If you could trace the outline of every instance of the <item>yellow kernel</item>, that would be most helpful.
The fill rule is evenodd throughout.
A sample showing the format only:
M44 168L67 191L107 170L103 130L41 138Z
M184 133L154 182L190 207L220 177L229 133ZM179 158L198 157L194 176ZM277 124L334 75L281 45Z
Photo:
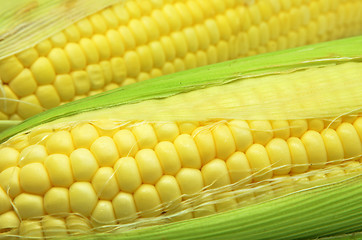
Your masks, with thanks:
M118 160L119 156L116 146L114 142L110 137L106 136L102 136L92 143L91 147L91 151L94 155L97 160L99 165L102 166L113 166L116 161Z
M175 147L173 143L167 141L163 141L163 142L158 143L155 148L155 152L165 174L175 175L180 169L181 167L181 163Z
M180 133L183 134L183 133L186 134L190 134L197 128L198 124L198 122L181 122L179 125Z
M250 146L246 152L246 156L247 158L253 174L253 180L256 181L260 181L262 180L271 178L273 175L273 173L268 155L266 150L263 145L258 144L254 144Z
M35 93L42 107L49 109L57 106L60 105L60 98L54 86L52 85L44 85L38 87Z
M88 65L86 69L87 73L88 74L91 86L91 89L99 89L104 87L105 83L105 82L102 70L99 64L92 64L92 65Z
M129 50L134 49L136 45L136 41L133 34L132 33L129 28L125 26L121 26L118 30L120 33L122 37L124 44L125 49Z
M52 187L49 191L48 190L44 196L44 210L49 214L62 214L70 212L69 193L67 188L56 187Z
M49 175L49 177L53 186L64 187L68 187L73 183L73 179L72 172L69 159L67 155L61 154L53 154L48 156L44 163L44 164Z
M145 27L144 26L140 20L136 19L132 19L129 23L129 28L135 38L136 42L136 45L141 45L146 44L148 40L148 36L147 36Z
M171 74L175 72L175 68L173 64L169 62L165 63L165 64L162 69L163 75Z
M43 233L47 238L64 237L68 236L67 230L66 228L65 221L63 218L59 218L52 216L47 215L49 216L44 216L44 218L42 220Z
M127 75L130 77L136 77L140 72L141 68L140 59L137 53L133 51L129 51L131 52L126 52L124 59L126 67Z
M319 168L323 167L326 164L327 160L327 153L324 144L323 139L319 133L315 131L311 130L309 130L302 136L301 140L303 143L306 149L308 155L309 163L310 163L312 168Z
M79 70L85 68L86 64L86 57L84 53L79 45L75 43L68 43L65 47L65 51L69 60L70 60L71 69L74 70Z
M292 137L301 137L308 129L308 122L305 120L291 120L290 123L290 132Z
M162 169L159 161L156 154L153 150L149 149L142 149L136 154L135 159L139 168L140 173L142 180L143 183L153 184L157 182L157 181L162 175Z
M187 53L184 59L185 67L185 69L191 69L196 67L197 65L195 54L191 53Z
M36 89L37 85L33 76L30 70L29 69L25 69L9 83L9 86L17 96L22 97L24 97L33 93L34 93L35 89Z
M154 127L158 140L161 141L173 141L179 134L179 130L177 124L176 124L172 122L166 122L162 123L156 123L155 122Z
M187 134L181 134L174 140L175 147L178 153L183 167L197 168L197 169L201 167L201 159L195 142L191 136Z
M362 143L362 117L359 117L353 124L353 125L357 132L360 138L360 139Z
M266 145L266 149L269 156L270 163L271 163L274 175L285 175L289 173L291 169L291 156L289 150L288 144L287 143L284 139L278 138L274 138Z
M164 65L166 57L165 52L160 42L156 41L150 43L149 47L151 58L152 56L153 62L154 67L161 67Z
M192 194L200 192L204 187L204 184L202 174L200 170L191 168L183 168L176 174L176 179L179 185L182 194ZM186 198L189 196L185 196Z
M40 103L36 96L32 95L30 95L20 99L20 102L19 102L17 111L18 115L24 119L32 116L43 111L43 109L40 105Z
M137 209L142 217L152 217L160 215L162 210L160 207L161 202L156 189L153 185L145 184L143 184L138 188L134 194L135 206L136 204Z
M244 153L240 152L236 152L230 156L226 161L226 163L230 176L231 183L235 183L241 181L243 182L241 183L250 183L252 180L251 174L252 174L249 164L249 163Z
M212 131L213 136L215 141L216 151L216 157L222 159L227 159L231 154L235 152L236 149L234 139L232 134L229 128L224 124L219 124L215 126L215 127Z
M89 16L89 19L93 27L94 31L94 33L103 33L107 30L107 26L105 20L104 22L104 18L101 15L97 14L93 14Z
M96 46L93 41L87 38L82 38L79 43L81 50L84 52L87 63L87 64L98 63L99 61L99 54L97 49Z
M49 40L45 39L47 40L44 40L36 45L35 47L37 50L40 56L46 56L52 48L52 44Z
M88 75L85 71L75 71L71 73L71 76L73 79L76 94L79 95L84 94L90 91L90 83Z
M186 4L191 14L193 19L194 19L194 23L198 23L202 21L204 19L204 15L201 8L200 7L196 2L190 1L188 1L184 4Z
M180 204L181 200L181 192L175 176L165 175L161 177L161 178L156 184L155 186L160 197L162 203L170 209L171 209L175 208L177 204ZM165 209L166 211L169 209Z
M17 165L19 154L19 153L16 149L9 147L4 147L0 149L0 156L2 156L2 160L0 162L0 173L7 168L10 167ZM19 160L21 160L22 159L21 154Z
M17 54L16 55L17 59L21 62L24 67L29 67L34 63L37 58L39 58L39 55L35 48L29 48Z
M127 78L122 82L121 86L125 86L136 83L138 79L137 77L137 79L131 78Z
M216 18L216 23L218 26L218 27L220 34L220 39L223 40L229 40L230 36L231 38L232 31L230 27L230 25L226 17L222 15L218 15Z
M99 200L93 211L91 216L91 220L94 226L116 225L116 219L113 207L112 202L103 200ZM101 231L105 230L107 229L101 229L103 230Z
M139 57L140 61L140 70L144 72L149 72L153 67L153 61L152 54L149 47L147 46L139 46L136 51Z
M1 188L0 189L0 214L2 214L12 209L11 201L9 197L5 191ZM0 228L1 230L1 226Z
M71 25L69 26L65 29L63 31L69 42L78 42L80 39L80 33L78 29L77 29L75 25Z
M91 229L89 221L87 218L73 214L66 217L66 226L70 234L75 235L82 234L86 234L91 232Z
M198 67L207 65L207 57L205 52L203 51L197 51L196 55L196 59L197 65Z
M219 188L230 184L230 179L225 161L218 159L214 159L202 167L201 172L203 176L205 186L207 186L211 188Z
M110 83L111 82L113 77L112 76L112 67L110 62L108 61L103 61L99 63L102 70L104 79L106 85ZM121 63L124 63L124 61L121 60ZM123 65L124 67L124 64L120 66L121 69ZM113 63L116 65L119 63ZM115 72L118 73L118 71ZM113 58L116 59L118 58Z
M206 29L207 29L210 41L210 44L214 45L218 43L220 40L220 34L216 21L212 19L207 19L204 24L205 24Z
M23 190L30 193L40 194L44 194L50 187L50 183L48 173L43 164L39 163L30 163L21 168L20 171L19 175L20 179L20 183Z
M67 131L60 131L55 133L49 137L46 143L46 147L48 151L49 154L58 153L60 153L68 155L72 152L74 148L73 143L71 136L71 134Z
M43 197L41 196L26 193L22 193L14 199L14 203L15 207L21 218L22 219L26 219L35 217L39 217L44 215L43 201Z
M144 27L148 37L148 41L151 42L155 40L159 39L160 35L160 30L157 25L155 21L155 20L148 16L144 16L146 17L142 17L141 21L143 26Z
M71 132L75 148L89 148L94 141L100 136L94 126L90 125L92 124L84 123L86 124L81 124L72 129Z
M101 14L106 23L109 28L116 28L119 24L119 20L117 18L116 14L110 9L105 9L103 10L102 10Z
M27 164L36 162L41 163L43 163L47 157L48 155L46 150L44 146L42 145L30 145L22 150L19 157L19 166L22 167L26 165Z
M19 229L19 235L23 236L21 237L35 238L42 239L43 237L43 232L41 224L41 222L37 220L23 220L20 222Z
M172 39L168 36L165 36L161 38L161 43L163 48L164 54L165 52L166 61L171 61L175 59L176 55L176 48Z
M274 132L274 137L277 138L281 138L285 140L286 140L289 138L290 134L290 129L288 121L284 120L273 120L275 121L271 121L272 128Z
M200 43L198 45L200 50L206 50L210 45L210 39L208 33L208 31L205 26L201 25L197 25L195 27L194 26L197 37L197 41Z
M280 36L280 28L281 24L279 20L280 19L275 16L273 16L268 22L268 28L270 32L270 39L275 40Z
M99 55L99 59L102 60L108 60L111 56L111 48L110 44L105 36L99 34L95 34L97 35L92 36L92 41L94 44L96 48L96 50ZM112 39L109 40L113 40L113 37ZM115 43L113 42L112 42L113 44ZM115 48L115 46L112 47Z
M170 4L166 4L163 8L163 12L165 16L167 22L169 23L171 32L177 31L180 30L181 26L181 18L174 6Z
M124 54L125 48L121 35L118 31L111 29L112 30L108 30L106 34L107 39L110 45L111 55L115 57L121 56Z
M256 26L252 26L249 30L248 33L248 37L249 45L251 50L255 50L256 48L260 46L260 34L259 30Z
M79 30L82 37L90 37L94 34L92 24L90 22L87 18L84 18L76 23L78 30Z
M188 50L188 48L185 36L182 32L173 32L175 33L171 33L171 38L175 47L176 53L176 57L183 58L186 54Z
M96 160L92 154L88 149L83 148L79 148L79 149L74 150L70 156L70 160L73 174L76 181L90 181L93 176L97 170L98 168L98 164Z
M137 152L139 148L138 147L135 137L132 133L132 132L126 129L123 129L119 131L113 136L113 139L117 146L118 152L119 152L121 157L134 156Z
M52 42L53 47L60 47L60 48L64 47L67 42L67 39L65 34L61 32L59 32L50 37L50 41Z
M112 200L119 191L119 188L115 177L113 168L109 167L100 167L95 174L92 179L92 184L94 189L97 194L98 198L108 200Z
M218 56L217 49L216 50L215 46L212 46L208 48L207 52L208 64L212 64L217 62L218 58L217 60Z
M55 78L55 72L53 67L48 58L42 57L40 57L34 62L30 68L30 69L32 72L34 77L38 84L49 84L53 82Z
M177 12L180 15L181 19L181 26L191 26L193 23L193 19L191 14L190 11L185 4L186 3L178 2L174 5Z
M136 138L138 145L140 149L149 148L154 148L158 141L154 130L152 126L150 124L146 123L141 123L143 124L136 125L132 127L132 131Z
M133 197L133 195L129 193L120 192L112 201L112 203L117 219L120 223L125 223L130 222L135 219L137 218L137 211Z
M124 59L119 57L115 57L111 59L111 66L113 78L112 80L117 83L119 84L123 82L124 81L127 74L130 74L127 69L127 65L125 64L136 64L136 62L131 59L125 57ZM139 65L135 65L136 68L138 67L138 69L133 69L131 70L134 74L138 75L139 71ZM136 72L136 73L133 72L137 71ZM132 62L127 62L130 61Z
M9 236L15 234L17 235L17 231L20 224L20 221L18 215L13 211L9 211L0 215L0 228L2 235L3 236L7 235ZM13 239L11 236L9 239Z
M2 82L7 83L11 81L14 78L21 72L22 72L24 68L23 67L19 60L14 56L12 56L1 60L0 61L0 77Z
M7 114L11 114L15 112L18 105L17 101L13 101L18 99L16 95L14 93L9 87L9 86L4 85L6 86L3 86L3 91L0 91L0 110L5 113Z
M129 13L132 19L133 18L139 18L141 15L141 10L137 4L136 2L127 2L126 4L125 2L125 7Z
M250 128L253 136L254 142L254 143L258 143L264 145L268 143L273 137L273 134L272 127L269 121L263 121L258 120L254 121L249 121Z
M298 138L296 137L292 137L287 140L287 141L289 149L291 156L291 161L292 165L291 172L294 173L301 173L306 172L309 168L309 162L307 153L302 141Z
M115 174L117 181L121 191L132 193L142 184L142 181L140 173L135 159L131 157L124 157L122 158L121 158L116 162L114 166Z
M70 76L70 75L65 74L63 75L57 75L54 82L54 86L58 93L61 100L64 101L68 101L74 98L75 94L75 88L71 77Z
M89 217L94 208L96 204L98 199L96 194L90 182L76 182L70 186L69 191L69 196L71 209L72 211L80 214L85 217Z
M342 143L344 151L344 157L347 158L358 158L361 156L362 152L362 146L358 134L356 130L351 123L344 122L338 127L336 131Z
M1 172L0 175L0 185L4 191L8 193L11 198L12 198L20 194L22 191L20 184L20 179L19 174L20 172L20 168L16 167L9 167Z
M344 150L342 144L338 135L336 131L332 129L326 129L321 132L321 135L323 139L327 154L328 160L329 162L333 162L340 161L344 159Z
M48 57L53 66L56 73L59 74L66 73L70 72L70 64L68 59L64 50L60 48L53 48L48 55Z
M188 51L192 52L196 52L199 48L199 40L196 32L194 28L188 27L190 28L186 28L183 30L183 34L186 40L186 43L188 47Z
M204 127L199 127L193 131L192 135L197 146L200 157L202 161L202 165L206 164L207 163L216 157L216 149L214 139L211 131L208 129Z

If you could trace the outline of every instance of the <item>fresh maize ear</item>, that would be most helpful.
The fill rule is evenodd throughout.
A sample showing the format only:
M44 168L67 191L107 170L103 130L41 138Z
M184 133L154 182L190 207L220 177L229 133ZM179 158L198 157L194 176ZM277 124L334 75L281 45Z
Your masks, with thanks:
M131 85L103 94L52 109L25 121L21 124L0 133L0 236L5 238L46 239L86 234L87 239L103 232L111 232L117 239L128 238L161 239L219 237L227 236L231 239L299 239L361 231L362 128L362 53L361 49L362 37L358 37L268 54L261 55L182 72ZM150 225L159 225L148 230ZM170 225L164 223L179 222ZM221 221L224 225L216 226Z
M84 18L51 35L39 42L30 42L26 48L0 57L0 81L1 85L0 98L0 120L22 120L48 109L81 98L143 80L183 70L236 58L350 36L362 34L362 2L358 0L242 0L202 0L174 1L128 0L116 3ZM3 40L21 31L21 27L27 27L26 23L22 23L1 36ZM31 5L25 5L22 14L37 8L36 1L31 1ZM64 11L64 6L60 5L59 10ZM67 1L63 1L68 5L73 6Z

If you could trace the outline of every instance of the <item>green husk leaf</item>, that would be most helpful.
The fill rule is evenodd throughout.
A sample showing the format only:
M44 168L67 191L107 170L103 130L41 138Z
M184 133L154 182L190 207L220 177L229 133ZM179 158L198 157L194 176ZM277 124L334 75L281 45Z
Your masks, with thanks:
M0 1L0 60L8 56L16 53L33 46L41 41L58 32L75 22L83 18L104 8L120 1L121 0L104 0L100 1L96 0L18 0L14 1Z
M225 85L232 82L253 80L261 76L269 76L284 73L295 72L299 70L319 67L332 66L338 64L349 62L360 62L362 58L362 36L352 38L323 43L271 53L216 64L181 72L134 84L73 102L47 111L26 120L20 124L1 133L0 134L0 141L3 142L15 134L29 130L34 127L50 122L76 121L79 118L91 120L87 114L95 116L104 116L103 111L109 110L115 112L115 107L120 107L156 99L163 99L183 93L211 87ZM360 103L356 98L353 106L361 107ZM355 86L346 86L358 90L361 85ZM356 92L355 97L359 98L361 95ZM137 117L137 113L134 113L133 119ZM142 119L140 116L139 120L153 120L151 119ZM358 85L362 81L355 81ZM349 99L353 96L345 96ZM220 112L224 112L221 107ZM120 108L116 111L121 112Z

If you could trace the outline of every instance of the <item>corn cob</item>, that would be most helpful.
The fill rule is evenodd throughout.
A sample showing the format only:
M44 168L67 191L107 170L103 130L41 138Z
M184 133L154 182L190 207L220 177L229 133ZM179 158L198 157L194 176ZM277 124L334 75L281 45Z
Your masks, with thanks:
M236 58L350 36L362 34L362 2L357 0L331 1L325 0L281 1L262 0L252 1L245 0L225 1L220 0L158 1L145 0L141 1L128 0L118 3L85 17L62 30L51 35L39 42L29 42L27 48L0 56L0 78L2 85L0 93L0 120L21 120L58 105L128 84L170 73ZM36 8L31 5L24 9ZM1 37L6 40L9 34Z
M210 229L204 226L222 221L229 226L237 224L226 220L233 218L247 224L246 219L256 217L252 230L245 225L227 230L224 226L214 227L220 231L211 233L241 239L259 239L263 222L269 221L260 219L260 214L275 215L270 205L289 207L298 202L304 207L296 211L310 217L315 211L304 212L320 200L331 202L330 206L324 206L326 217L331 210L335 214L345 214L344 218L317 217L313 231L305 232L308 217L294 215L303 226L296 232L272 230L270 238L317 237L332 233L344 233L360 230L360 215L351 210L361 209L360 201L362 138L361 93L362 87L361 46L362 38L358 37L309 47L262 55L192 70L120 88L107 94L98 95L47 111L1 133L0 160L0 236L48 239L57 236L61 237L102 232L127 231L125 237L139 237L138 232L152 238L156 236L145 228L133 233L126 230L181 220L180 225L165 225L165 239L186 236L180 229L193 229L194 224L204 225L195 238L210 237ZM330 200L331 195L340 200L342 192L349 195L346 205ZM269 199L287 194L294 194L274 201ZM220 213L231 209L240 209L235 212ZM255 203L260 203L270 207L260 208ZM309 195L316 197L308 200Z

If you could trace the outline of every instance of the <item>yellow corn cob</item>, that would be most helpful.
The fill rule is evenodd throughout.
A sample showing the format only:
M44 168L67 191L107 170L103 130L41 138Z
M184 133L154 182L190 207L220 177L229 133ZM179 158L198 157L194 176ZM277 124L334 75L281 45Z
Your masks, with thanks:
M138 1L128 0L114 5L89 16L77 22L58 33L23 51L0 60L0 78L2 85L0 93L0 120L21 120L58 105L114 88L154 77L221 61L328 40L355 35L362 34L362 2L358 0L305 0L301 1L285 0L259 0L255 1L239 0L232 1L212 0L166 1Z
M361 89L362 63L356 59L361 56L343 56L340 61L331 59L330 54L325 58L315 56L299 65L286 65L281 60L289 54L264 59L271 67L271 72L253 73L252 67L231 76L230 83L212 87L195 85L190 86L199 89L178 94L169 93L170 87L160 86L155 97L148 100L86 111L82 108L74 110L76 115L67 117L71 111L62 113L62 109L71 110L75 104L56 109L59 119L51 115L51 111L23 123L27 124L37 120L45 122L44 126L36 126L29 130L15 130L18 134L5 141L4 133L0 150L0 232L7 237L12 234L30 238L44 238L129 229L150 225L195 218L246 206L250 203L261 202L270 198L345 177L358 176L362 173L362 134ZM128 93L146 91L148 82L118 90L120 101L130 102L121 98ZM194 77L193 73L207 72L211 69L205 69L176 75L172 83L186 87L185 78ZM259 72L259 68L253 65L253 61L265 57L247 59L238 65L250 63ZM83 102L88 106L92 100L102 101L106 95ZM160 78L159 83L168 85L167 78ZM167 89L168 97L162 96L162 88ZM298 50L306 55L314 50ZM223 72L214 70L213 77ZM226 63L222 66L232 67L233 63ZM288 64L293 60L283 60Z

